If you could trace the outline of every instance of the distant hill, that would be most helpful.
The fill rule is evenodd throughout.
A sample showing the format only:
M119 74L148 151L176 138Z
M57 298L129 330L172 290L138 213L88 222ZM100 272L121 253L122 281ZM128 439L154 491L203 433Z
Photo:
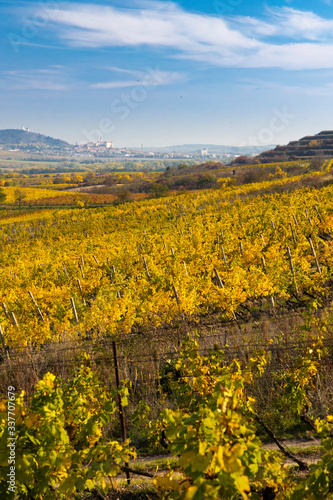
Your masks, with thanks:
M270 148L276 147L275 145L257 146L230 146L226 145L204 144L186 144L182 145L179 145L163 147L157 147L149 148L149 150L153 152L156 151L168 153L172 152L186 154L192 154L201 150L207 149L209 153L223 154L240 155L247 155L258 154Z
M7 146L18 146L18 147L32 144L52 148L71 148L70 144L65 141L59 139L55 139L51 137L21 129L5 129L0 131L0 145Z
M248 158L248 163L268 163L288 161L306 160L310 160L316 157L333 158L333 131L323 131L315 135L306 136L296 141L291 141L287 146L277 146L273 149L264 152L253 158ZM240 163L238 158L231 163L235 164ZM242 158L241 161L246 163L246 160Z

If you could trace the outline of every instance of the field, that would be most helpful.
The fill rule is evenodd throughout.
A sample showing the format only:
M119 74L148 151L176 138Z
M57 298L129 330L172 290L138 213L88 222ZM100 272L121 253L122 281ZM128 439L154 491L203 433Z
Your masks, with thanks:
M333 466L331 428L333 405L332 383L333 205L332 161L328 161L318 170L294 162L233 168L208 165L209 175L197 166L188 167L188 173L178 182L180 170L169 170L168 175L142 174L147 186L168 185L168 191L155 188L139 192L137 174L108 181L124 185L132 197L121 195L117 186L114 193L70 193L35 182L35 187L18 186L26 194L19 204L16 185L2 187L7 197L0 215L0 319L2 343L2 394L9 385L26 392L18 400L18 431L26 445L20 452L25 459L19 464L22 486L20 498L79 498L85 488L112 493L112 477L126 471L126 465L138 453L157 453L165 443L174 457L180 456L167 473L157 474L142 498L132 491L132 498L236 499L333 498L329 472ZM282 457L276 451L262 448L262 440L310 436L322 439L323 451L310 471L305 459L292 453L292 463L306 472L303 476L284 466ZM125 432L118 422L114 352L112 342L116 342L122 380L119 397L124 404L130 442L121 442ZM56 461L42 454L49 448L61 457ZM44 486L37 486L47 469L48 478ZM66 204L65 198L76 208L58 210ZM0 428L0 442L4 443L6 432ZM105 179L96 175L90 185ZM215 187L205 190L205 182Z

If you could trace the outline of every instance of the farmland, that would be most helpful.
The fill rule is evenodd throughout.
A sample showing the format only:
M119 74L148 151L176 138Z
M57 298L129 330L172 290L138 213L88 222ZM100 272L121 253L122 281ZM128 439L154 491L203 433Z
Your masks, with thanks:
M332 355L331 317L333 252L333 191L331 161L326 161L318 170L293 162L240 167L206 166L210 174L196 166L168 171L168 175L143 173L147 191L139 193L137 178L123 177L121 191L133 194L121 197L119 186L111 193L75 193L39 186L18 186L25 195L21 203L15 202L15 186L3 186L6 200L0 213L0 273L3 391L13 375L24 393L19 403L20 432L29 440L29 424L34 418L47 427L53 418L46 411L45 391L53 395L60 413L64 401L73 409L69 388L85 395L82 404L89 414L78 417L72 409L64 413L64 429L74 425L77 435L59 429L59 439L47 433L41 448L67 449L59 464L51 464L41 456L34 466L35 477L26 477L21 464L22 480L41 499L46 491L35 489L43 466L49 466L51 490L64 481L58 493L74 499L76 490L92 486L91 479L79 471L86 461L96 464L94 480L100 490L107 491L110 485L104 478L117 476L142 447L157 451L162 430L167 435L170 453L180 457L180 481L167 474L154 479L154 499L173 492L171 498L266 498L262 491L275 493L271 498L332 498L329 480L318 485L315 477L326 474L332 463L329 433L333 403L330 390ZM290 437L308 431L321 436L326 453L303 482L285 469L282 458L273 451L261 451L261 440L274 431ZM113 369L112 340L118 343L124 384L121 389L132 443L121 443L121 432L116 421L115 379L106 373ZM40 438L38 431L22 456L32 460L32 448ZM109 435L100 440L104 423L109 424ZM101 399L96 401L87 388L90 383ZM64 475L65 462L72 461L72 471ZM144 419L144 440L137 422ZM104 448L111 435L112 453ZM87 459L85 452L93 444L97 445ZM26 367L27 377L20 376L20 367ZM65 197L71 200L71 208L66 209ZM106 457L113 465L108 469L104 464ZM22 488L22 498L30 498ZM214 186L205 190L205 182ZM81 476L80 484L72 478ZM97 174L91 184L99 182Z

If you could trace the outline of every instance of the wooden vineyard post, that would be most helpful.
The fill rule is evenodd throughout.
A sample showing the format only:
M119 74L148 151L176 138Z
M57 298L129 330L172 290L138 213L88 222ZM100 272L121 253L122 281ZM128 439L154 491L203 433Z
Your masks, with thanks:
M99 263L95 255L93 255L93 257L97 265L99 265Z
M297 245L297 242L293 228L291 223L290 222L290 227L294 243L296 249Z
M224 262L227 270L228 270L228 267L225 254L223 246L221 246L222 251L223 255Z
M224 289L223 283L219 275L217 270L214 267L214 272L216 280L217 280L218 286L219 288Z
M178 306L180 305L179 297L176 289L174 285L174 283L172 286L175 298Z
M38 305L35 300L31 291L28 291L28 293L33 303L34 304L37 311L37 313L40 318L42 322L44 322L44 318L42 313L40 309L39 310Z
M74 299L72 296L71 299L70 299L73 311L73 313L76 324L79 324L79 321L76 308Z
M183 263L186 275L188 275L186 264L186 262L184 261L181 262Z
M276 231L275 225L273 220L271 220L272 227L274 232Z
M19 326L16 318L14 312L11 312L11 316L13 324L16 328L19 328Z
M266 264L265 260L263 256L261 256L261 261L264 273L265 271L266 273Z
M307 208L305 208L305 215L310 225L312 225L312 222L310 217L309 216Z
M148 281L152 280L151 279L151 276L150 276L148 268L145 257L143 256L144 265Z
M290 248L288 246L287 249L287 254L291 271L294 279L294 281L296 293L298 295L299 292L298 289L296 281L295 273L293 264L291 256Z
M80 281L80 279L77 279L78 284L82 299L82 302L85 306L86 304L86 302L84 298L82 287Z
M243 257L243 248L242 241L239 242L241 256Z
M85 277L82 264L79 265L80 268L82 279L85 279Z
M5 304L3 301L2 306L2 307L4 311L6 318L9 319L8 312Z
M10 361L10 359L8 351L6 349L4 336L3 331L1 324L0 325L0 337L4 352L5 355L8 361Z
M68 280L70 280L67 270L64 263L63 264L63 268L66 276Z
M317 259L317 256L314 248L313 245L311 238L308 238L308 239L310 246L313 257L314 257L316 266L317 272L321 274L321 269L319 263Z
M118 359L116 342L114 340L112 343L113 351L114 363L116 382L117 391L118 393L120 383L119 370ZM120 396L118 395L118 404L120 420L122 433L122 437L124 442L126 441L126 429L124 412ZM126 470L127 483L130 484L130 475L128 470ZM125 463L126 467L128 467L129 463Z
M322 218L320 214L317 206L315 204L314 207L316 211L319 221L322 222Z
M36 302L31 291L28 291L28 293L32 301L36 308L38 307Z

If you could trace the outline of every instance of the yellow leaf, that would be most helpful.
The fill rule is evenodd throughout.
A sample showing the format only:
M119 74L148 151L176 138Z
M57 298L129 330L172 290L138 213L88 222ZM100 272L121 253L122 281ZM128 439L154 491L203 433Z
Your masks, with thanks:
M236 486L242 495L244 500L248 499L248 497L245 493L250 492L250 486L248 477L244 475L243 475L239 477L235 480L235 482Z
M156 488L159 488L163 490L172 491L181 491L186 486L187 482L181 484L176 481L172 478L173 472L163 476L159 476L153 481Z
M234 473L240 471L244 470L243 469L242 465L238 457L242 455L243 451L242 446L238 443L237 443L229 450L225 450L224 455L225 468L226 472L230 473Z
M192 500L197 491L198 487L194 486L191 486L187 491L185 496L184 499L185 500Z

